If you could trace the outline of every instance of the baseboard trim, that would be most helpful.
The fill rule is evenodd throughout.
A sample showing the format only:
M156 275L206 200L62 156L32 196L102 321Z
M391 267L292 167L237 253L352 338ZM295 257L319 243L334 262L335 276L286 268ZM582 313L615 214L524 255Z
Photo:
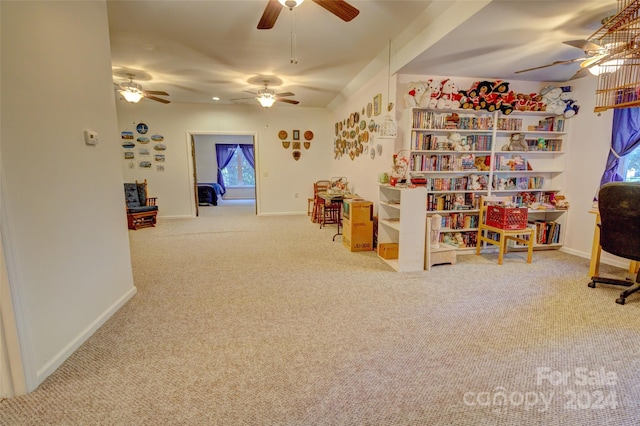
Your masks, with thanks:
M29 393L34 390L50 375L90 337L101 326L116 312L137 293L137 288L134 286L98 317L75 338L68 344L36 373L36 383L34 389L29 389Z
M624 269L629 269L629 260L616 259L608 258L603 251L600 261L601 264L605 264L611 266L618 267ZM585 253L585 252L567 248L563 247L558 250L566 253L587 259L591 259L591 253Z

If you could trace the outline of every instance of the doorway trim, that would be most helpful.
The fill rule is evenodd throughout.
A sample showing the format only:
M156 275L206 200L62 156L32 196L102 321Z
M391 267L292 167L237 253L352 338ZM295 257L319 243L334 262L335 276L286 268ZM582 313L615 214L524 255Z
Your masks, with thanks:
M253 141L255 160L255 195L256 215L261 215L260 190L260 150L258 136L257 132L230 131L226 132L214 131L187 131L187 136L188 168L190 193L191 213L192 217L197 217L198 213L197 198L196 191L197 191L195 158L195 140L194 136L200 136L204 135L209 136L251 136Z

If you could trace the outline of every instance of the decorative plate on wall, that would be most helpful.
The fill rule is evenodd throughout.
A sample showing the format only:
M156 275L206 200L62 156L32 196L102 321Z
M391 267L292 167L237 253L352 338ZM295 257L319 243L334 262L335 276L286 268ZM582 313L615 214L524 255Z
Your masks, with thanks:
M140 134L146 134L148 131L148 126L144 123L139 123L136 128L137 132Z
M314 135L312 131L308 130L304 132L304 138L309 141L313 139Z
M284 130L280 130L278 134L278 136L281 140L285 140L288 136L288 133Z

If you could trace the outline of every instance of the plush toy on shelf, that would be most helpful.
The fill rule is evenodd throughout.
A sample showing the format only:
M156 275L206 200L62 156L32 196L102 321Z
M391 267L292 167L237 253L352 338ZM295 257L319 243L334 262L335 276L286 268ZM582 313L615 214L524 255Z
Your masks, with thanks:
M520 133L513 133L510 138L509 144L502 145L501 151L528 151L528 146L526 142L524 134Z
M463 138L460 133L455 132L449 133L448 137L449 144L452 150L457 151L468 151L470 148L466 142L466 138Z
M414 107L424 107L430 98L430 94L427 93L427 84L421 80L417 82L409 82L408 89L404 96L405 102L405 107L409 108Z
M490 168L488 164L486 164L486 158L481 156L477 157L476 158L474 164L476 169L482 171L488 171Z

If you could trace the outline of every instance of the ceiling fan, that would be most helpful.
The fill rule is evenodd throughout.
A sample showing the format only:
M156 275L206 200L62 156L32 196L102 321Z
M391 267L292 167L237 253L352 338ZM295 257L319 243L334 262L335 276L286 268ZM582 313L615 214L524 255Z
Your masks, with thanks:
M294 93L289 92L277 93L273 90L268 88L269 80L263 80L264 88L257 91L259 92L244 91L250 93L257 96L253 98L240 98L232 99L232 101L242 100L247 99L255 99L259 102L262 107L268 108L272 106L276 101L281 102L297 105L299 101L291 99L286 99L286 97L295 96Z
M287 7L291 10L301 4L305 0L269 0L257 27L259 29L271 29L274 25L283 7ZM344 21L348 22L355 18L359 14L359 10L352 6L344 0L311 0Z
M170 103L170 101L156 96L156 95L169 96L168 92L160 91L151 91L143 90L141 85L133 82L136 74L126 73L130 81L120 84L113 83L116 89L125 99L127 101L131 103L138 103L143 97L166 104Z
M565 60L560 60L549 64L521 70L513 72L517 74L558 65L562 65L580 62L580 69L569 79L572 80L587 76L589 72L594 75L602 73L616 71L619 67L619 63L615 59L621 55L624 56L629 46L625 43L621 43L617 41L610 40L603 35L610 32L618 15L607 17L601 20L602 26L593 34L588 39L582 40L574 40L564 41L563 43L583 50L585 56L577 58Z

